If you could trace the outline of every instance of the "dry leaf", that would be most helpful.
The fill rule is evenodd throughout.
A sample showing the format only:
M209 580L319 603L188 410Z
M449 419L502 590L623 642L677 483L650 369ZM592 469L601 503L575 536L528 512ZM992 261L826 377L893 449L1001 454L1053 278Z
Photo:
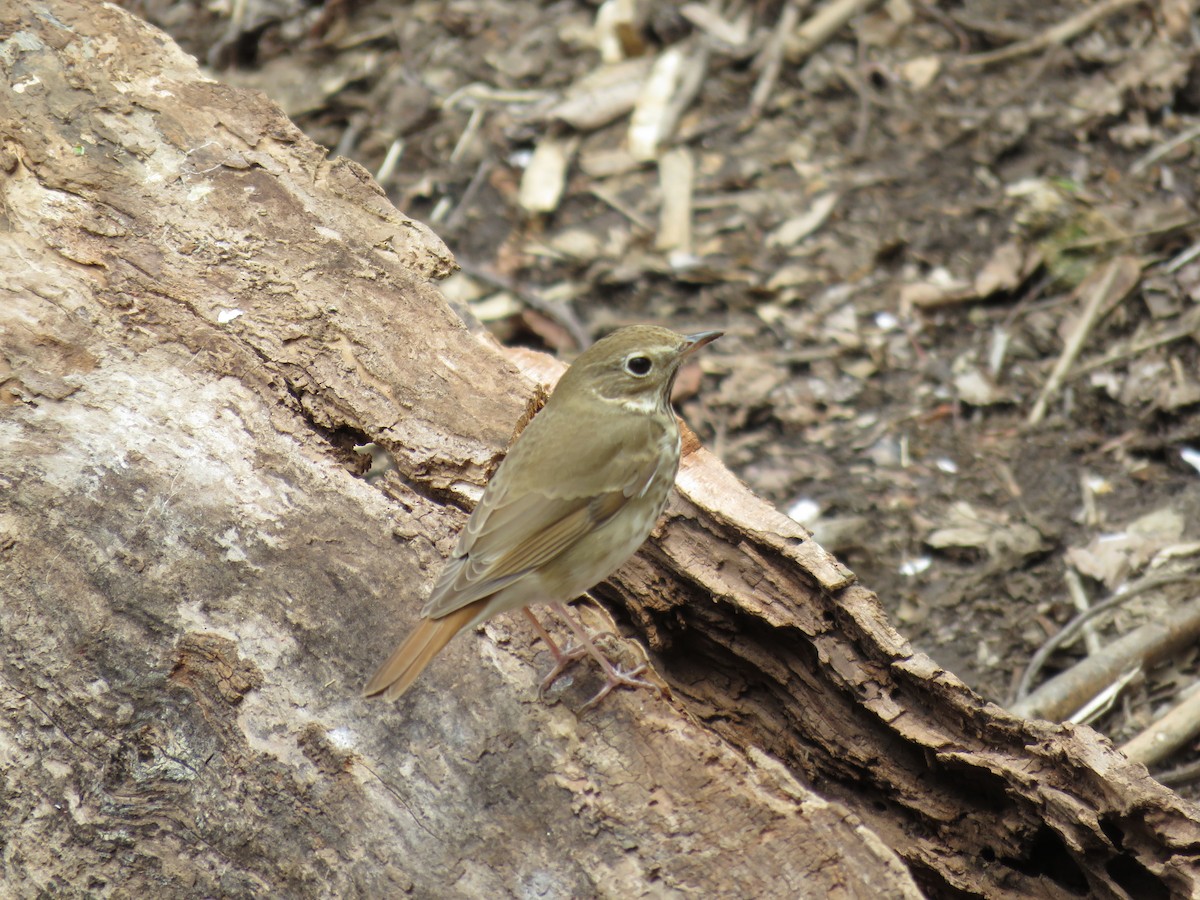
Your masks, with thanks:
M1011 292L1021 285L1026 277L1025 268L1025 255L1020 245L1014 241L1009 241L997 248L989 260L975 278L974 287L976 294L981 297L987 297L999 292Z
M1026 523L1013 521L1009 515L999 510L981 510L964 501L960 501L953 504L946 514L942 527L937 528L925 538L925 543L936 549L960 548L984 551L992 560L999 562L1013 562L1041 552L1044 545L1040 532Z
M1081 573L1104 583L1111 591L1143 568L1163 548L1176 544L1183 532L1185 523L1182 515L1171 507L1163 507L1135 520L1122 532L1097 536L1084 547L1071 548L1066 552L1065 559Z

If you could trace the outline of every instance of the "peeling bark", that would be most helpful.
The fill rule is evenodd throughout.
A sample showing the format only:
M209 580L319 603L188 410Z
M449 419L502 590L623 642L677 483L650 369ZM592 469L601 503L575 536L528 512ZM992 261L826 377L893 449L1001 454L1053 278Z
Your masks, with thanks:
M1028 896L1162 897L1200 894L1200 814L1089 730L1021 720L983 702L889 627L876 598L791 521L750 494L703 449L690 447L668 515L645 550L597 592L645 643L674 700L623 691L583 716L572 712L596 685L585 668L547 704L535 696L548 656L514 615L456 640L398 705L359 700L360 683L416 616L422 596L533 392L541 363L522 353L517 367L488 337L465 328L431 283L454 265L437 237L396 211L358 165L327 157L261 96L202 79L194 63L158 32L112 6L48 0L0 12L0 213L0 685L4 710L0 738L0 875L12 896L602 896L723 895L799 897ZM369 439L388 449L397 466L380 487L364 482L349 446Z

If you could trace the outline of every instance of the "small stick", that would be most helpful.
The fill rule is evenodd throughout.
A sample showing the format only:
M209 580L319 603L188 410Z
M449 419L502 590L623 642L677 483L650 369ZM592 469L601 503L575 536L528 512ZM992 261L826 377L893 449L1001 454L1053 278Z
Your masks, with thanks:
M1043 419L1050 399L1062 386L1072 365L1079 355L1089 335L1101 317L1111 294L1115 294L1118 300L1127 295L1137 283L1136 274L1140 274L1140 264L1130 257L1118 257L1112 260L1100 281L1092 290L1082 316L1062 351L1028 418L1028 424L1036 425ZM1086 280L1080 289L1085 289L1088 285ZM1131 277L1130 268L1137 273ZM1118 283L1118 275L1125 275ZM1119 292L1113 290L1115 285Z
M509 292L519 299L525 305L562 326L570 335L580 349L585 349L593 343L586 329L569 306L564 303L547 301L539 292L520 288L511 280L472 263L459 255L457 261L461 270L468 275L492 286Z
M1131 759L1149 767L1165 759L1200 733L1200 689L1194 689L1191 693L1145 730L1121 746L1121 750Z
M1085 613L1092 607L1082 583L1080 576L1074 568L1068 567L1064 574L1067 589L1077 610L1081 613ZM1102 644L1092 621L1088 619L1081 627L1085 646L1089 654L1094 654L1100 652Z
M1030 694L1032 683L1052 653L1060 647L1068 645L1078 636L1085 624L1099 615L1125 603L1134 597L1154 589L1175 583L1196 581L1197 575L1189 572L1178 572L1169 574L1146 576L1119 589L1101 603L1091 606L1087 611L1076 616L1034 654L1018 684L1015 696L1016 702L1021 702Z
M1154 348L1193 336L1200 327L1200 307L1195 307L1182 315L1176 323L1158 333L1133 342L1126 347L1114 350L1100 357L1084 362L1074 369L1067 380L1073 380L1127 358L1136 357Z
M482 104L473 108L468 118L468 122L461 133L449 158L450 165L455 165L466 152L478 132L483 120L485 108Z
M786 48L788 61L793 64L801 62L822 46L844 25L856 15L878 4L882 0L834 0L824 6L800 27L792 39L787 42Z
M375 176L375 180L382 186L386 186L394 173L405 148L405 143L401 138L396 138L391 142L381 165Z
M1191 783L1200 777L1200 761L1195 761L1165 772L1159 773L1155 779L1164 785L1170 787Z
M1075 724L1088 724L1109 711L1122 691L1130 683L1143 672L1142 665L1134 664L1128 669L1116 676L1114 680L1088 701L1079 709L1067 717L1066 721Z
M796 0L791 0L784 7L773 31L755 63L761 68L761 73L752 93L750 108L747 119L750 123L759 118L772 93L782 67L786 37L795 29L800 13Z
M647 233L653 233L655 229L654 225L638 212L599 184L591 184L588 189L591 194L627 219L640 230Z
M1200 137L1200 125L1195 125L1154 148L1131 165L1130 170L1131 175L1138 175L1180 146Z
M982 67L1032 54L1056 45L1064 44L1086 31L1104 19L1127 7L1139 4L1145 0L1104 0L1094 6L1089 7L1032 38L1014 43L991 51L960 59L957 64L962 67Z
M485 157L480 162L473 176L456 204L444 220L444 230L448 233L456 232L462 223L477 192L481 188L492 169L493 163L490 158Z
M1200 634L1200 600L1193 600L1180 606L1169 615L1141 626L1110 644L1101 653L1090 656L1056 676L1009 709L1016 715L1029 718L1037 717L1060 721L1063 717L1083 708L1106 686L1136 666L1146 668L1187 646L1194 644Z

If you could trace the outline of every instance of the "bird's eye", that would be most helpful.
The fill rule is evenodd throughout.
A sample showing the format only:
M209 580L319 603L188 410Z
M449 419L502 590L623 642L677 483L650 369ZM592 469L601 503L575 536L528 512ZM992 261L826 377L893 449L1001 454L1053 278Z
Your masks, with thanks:
M647 375L650 371L652 367L652 362L647 356L636 355L627 359L625 363L625 368L629 373L639 377Z

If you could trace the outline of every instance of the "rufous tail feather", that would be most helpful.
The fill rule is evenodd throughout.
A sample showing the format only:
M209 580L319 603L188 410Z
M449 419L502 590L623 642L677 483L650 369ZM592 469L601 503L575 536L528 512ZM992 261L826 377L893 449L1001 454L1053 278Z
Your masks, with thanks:
M384 699L393 700L401 696L412 684L432 660L460 630L478 614L482 601L478 601L440 618L423 619L417 627L376 672L362 691L364 697L383 695Z

